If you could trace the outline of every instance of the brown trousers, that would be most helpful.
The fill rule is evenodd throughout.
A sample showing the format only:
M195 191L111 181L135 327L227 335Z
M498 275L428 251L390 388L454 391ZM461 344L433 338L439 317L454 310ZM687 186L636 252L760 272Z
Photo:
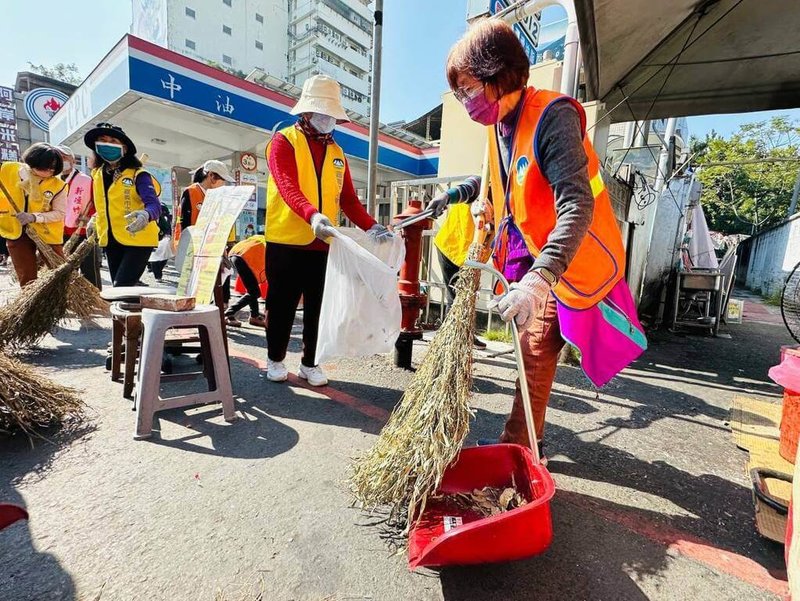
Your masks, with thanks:
M551 294L544 306L540 308L532 323L525 332L521 332L521 344L525 367L525 376L527 380L537 439L541 444L544 433L545 415L557 366L558 357L564 343L560 333L557 312L557 302ZM500 440L502 442L529 446L529 441L522 398L518 379L513 405Z
M25 286L36 279L38 271L37 256L37 249L35 243L24 233L16 240L7 240L8 251L21 287ZM63 249L62 245L51 245L51 247L58 255L63 256Z

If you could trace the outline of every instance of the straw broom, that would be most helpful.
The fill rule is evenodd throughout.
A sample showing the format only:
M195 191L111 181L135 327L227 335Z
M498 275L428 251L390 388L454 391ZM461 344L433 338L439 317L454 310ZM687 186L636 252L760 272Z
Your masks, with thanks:
M17 347L31 346L55 328L59 321L64 318L67 311L67 296L60 292L69 287L71 282L76 276L75 271L86 256L93 251L93 244L87 241L83 243L67 262L54 270L48 271L20 291L15 299L0 309L0 347L9 345Z
M410 385L384 427L372 449L353 462L350 483L356 500L364 508L373 509L381 505L391 506L391 518L400 519L406 509L409 523L423 511L428 497L436 491L446 468L456 459L469 430L469 421L473 414L469 406L470 392L472 384L472 348L475 326L476 296L480 280L480 271L463 267L455 284L456 295L452 306L435 336ZM487 259L487 250L484 244L486 230L480 222L468 254L468 259L482 262ZM485 187L488 177L483 177L481 198L486 198Z
M78 217L77 222L78 226L63 247L64 256L69 257L77 247L80 241L80 232L81 228L86 227L88 214L90 207L90 203L87 203L82 209Z
M84 404L73 389L61 386L50 380L37 374L35 370L27 365L0 352L0 432L9 433L20 430L32 435L35 429L55 426L80 419Z
M89 282L79 274L75 274L69 285L57 291L57 295L66 295L66 301L69 311L80 319L110 315L110 309L108 303L102 299L98 290ZM44 242L35 230L26 225L23 229L28 237L33 241L44 261L45 265L51 269L56 269L65 263L66 259L55 252L50 245ZM21 212L5 187L0 181L0 188L16 214ZM95 241L87 241L95 245Z

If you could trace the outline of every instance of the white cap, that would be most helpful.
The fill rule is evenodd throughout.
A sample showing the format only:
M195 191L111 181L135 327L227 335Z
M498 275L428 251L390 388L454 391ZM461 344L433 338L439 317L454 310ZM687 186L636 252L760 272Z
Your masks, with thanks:
M213 173L217 175L227 182L232 183L236 180L233 178L227 165L218 160L208 160L203 165L203 171L207 173Z
M291 111L292 116L304 113L320 113L334 118L340 121L350 121L341 103L341 88L337 81L326 75L320 74L309 78L304 82L300 99Z
M60 152L58 153L62 154L64 156L68 156L73 158L74 160L75 156L74 153L69 146L63 145L58 145L54 147Z

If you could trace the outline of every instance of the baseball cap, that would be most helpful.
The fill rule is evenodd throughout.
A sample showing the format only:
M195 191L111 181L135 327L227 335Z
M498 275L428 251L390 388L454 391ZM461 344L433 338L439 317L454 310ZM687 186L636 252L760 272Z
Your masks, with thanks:
M203 165L203 171L213 173L217 175L227 182L232 183L235 181L231 174L227 165L218 160L208 160Z

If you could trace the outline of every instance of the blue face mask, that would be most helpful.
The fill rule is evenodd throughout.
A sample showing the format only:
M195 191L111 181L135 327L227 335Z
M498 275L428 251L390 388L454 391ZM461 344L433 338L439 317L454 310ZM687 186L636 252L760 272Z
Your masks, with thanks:
M95 151L101 158L111 163L119 162L123 155L123 146L119 144L98 142L95 145Z

